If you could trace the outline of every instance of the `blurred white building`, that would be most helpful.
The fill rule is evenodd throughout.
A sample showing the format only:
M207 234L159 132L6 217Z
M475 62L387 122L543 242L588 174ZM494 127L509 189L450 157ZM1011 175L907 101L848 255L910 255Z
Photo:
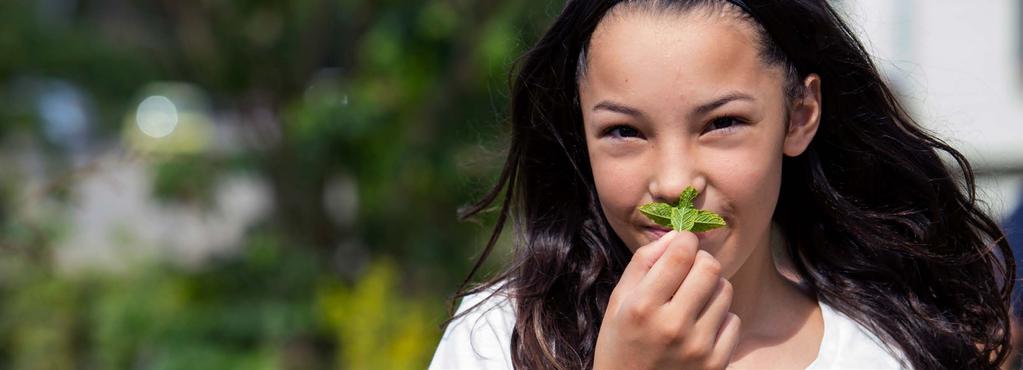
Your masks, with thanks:
M883 72L898 91L907 107L918 120L969 157L978 172L979 195L990 207L991 214L1001 220L1019 206L1023 190L1023 53L1023 30L1021 2L1017 0L960 1L956 0L844 0L836 4L847 13L846 18L874 56Z

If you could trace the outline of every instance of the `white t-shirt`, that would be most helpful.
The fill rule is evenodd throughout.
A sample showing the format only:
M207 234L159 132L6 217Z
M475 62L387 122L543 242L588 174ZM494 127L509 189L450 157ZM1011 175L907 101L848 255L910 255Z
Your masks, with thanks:
M474 310L450 323L443 335L428 370L513 370L510 354L510 341L515 324L514 310L508 298L498 294ZM868 330L846 316L824 304L820 304L824 323L824 333L818 356L807 368L817 370L829 369L872 370L904 369L893 352L889 352L879 339ZM489 296L491 292L482 292L464 297L457 312L461 313Z

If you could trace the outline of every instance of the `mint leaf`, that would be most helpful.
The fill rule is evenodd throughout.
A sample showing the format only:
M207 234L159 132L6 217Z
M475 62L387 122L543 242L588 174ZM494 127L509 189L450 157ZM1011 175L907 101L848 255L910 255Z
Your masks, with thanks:
M698 196L698 192L692 186L688 186L683 192L680 197L678 207L684 207L693 208L693 200Z
M671 205L664 203L650 203L640 207L640 211L656 223L663 226L671 227L671 211L673 207Z
M725 221L718 215L708 211L702 210L697 210L697 214L695 217L694 225L690 231L697 232L705 231L724 226L726 225Z
M678 230L682 228L683 223L681 214L677 208L672 208L671 221L671 225L670 225L673 229Z
M698 213L698 210L691 208L677 208L678 212L681 213L681 230L692 230L695 223L696 217Z
M710 211L695 209L692 201L699 195L693 186L688 186L680 196L678 207L663 203L650 203L643 205L639 208L641 212L656 223L663 226L669 226L676 230L683 231L701 232L710 230L727 225L722 217Z
M675 230L691 230L694 225L698 211L692 208L672 208L671 225Z

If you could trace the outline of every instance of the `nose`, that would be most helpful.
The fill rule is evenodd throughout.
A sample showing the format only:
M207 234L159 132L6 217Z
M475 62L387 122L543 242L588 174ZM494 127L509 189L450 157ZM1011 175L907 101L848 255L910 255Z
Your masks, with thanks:
M655 171L649 183L649 191L654 201L676 205L681 194L688 186L694 187L701 195L706 185L706 178L698 168L698 164L694 157L678 154L674 155L663 153L654 169Z

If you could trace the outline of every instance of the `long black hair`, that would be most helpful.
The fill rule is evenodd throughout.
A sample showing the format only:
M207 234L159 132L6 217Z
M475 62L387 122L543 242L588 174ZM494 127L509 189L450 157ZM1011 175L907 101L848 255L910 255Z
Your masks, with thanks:
M1014 276L1012 253L1000 227L977 206L973 170L964 155L920 127L905 111L878 73L867 52L831 6L823 0L758 0L745 3L741 14L757 30L763 61L790 70L789 83L816 72L822 80L822 113L816 136L802 155L784 158L781 191L773 219L784 234L794 267L816 298L864 325L904 355L910 366L919 369L996 369L1009 353L1008 299ZM496 185L479 201L459 212L465 220L500 202L498 218L491 237L455 299L494 288L514 301L516 321L510 350L515 367L532 369L590 369L597 336L609 297L632 253L611 229L599 205L585 145L576 78L594 29L608 12L621 3L651 3L663 9L689 9L701 6L732 6L722 0L570 0L541 40L519 60L512 73L511 134L508 156ZM508 221L514 223L514 257L506 269L481 285L468 284L490 253Z

